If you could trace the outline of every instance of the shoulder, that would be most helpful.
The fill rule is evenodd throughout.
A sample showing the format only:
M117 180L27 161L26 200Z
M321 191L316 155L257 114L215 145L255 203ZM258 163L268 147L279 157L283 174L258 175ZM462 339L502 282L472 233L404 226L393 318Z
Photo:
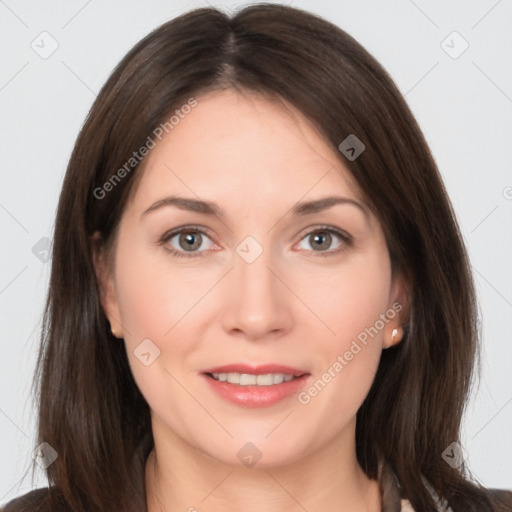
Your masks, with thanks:
M61 494L56 488L45 487L32 490L24 494L13 499L0 507L0 512L69 512L68 508L64 503L62 499Z

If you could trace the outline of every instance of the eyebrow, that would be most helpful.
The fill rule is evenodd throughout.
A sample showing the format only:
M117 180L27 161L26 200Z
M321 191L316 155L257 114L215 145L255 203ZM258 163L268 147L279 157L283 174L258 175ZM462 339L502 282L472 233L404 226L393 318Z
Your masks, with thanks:
M216 204L212 202L177 196L169 196L155 202L141 214L141 217L151 212L167 206L173 206L183 210L224 218L226 215L225 211ZM352 199L339 196L330 196L306 202L297 203L291 210L292 216L303 216L318 213L330 208L338 204L345 204L352 205L360 209L367 218L369 216L366 208L360 203Z

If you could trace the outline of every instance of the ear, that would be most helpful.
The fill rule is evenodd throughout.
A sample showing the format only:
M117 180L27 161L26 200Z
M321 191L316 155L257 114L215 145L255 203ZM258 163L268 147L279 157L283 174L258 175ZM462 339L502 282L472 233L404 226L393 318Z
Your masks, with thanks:
M105 314L110 324L112 334L117 338L123 338L123 329L120 320L120 312L115 291L115 281L111 264L109 264L108 257L106 250L102 242L101 234L97 230L90 238L93 264L100 294L100 300Z
M410 290L407 282L402 274L396 274L393 279L390 296L389 306L386 315L389 320L384 330L384 336L382 344L384 349L389 348L396 345L402 341L404 334L404 328L408 321L410 308Z

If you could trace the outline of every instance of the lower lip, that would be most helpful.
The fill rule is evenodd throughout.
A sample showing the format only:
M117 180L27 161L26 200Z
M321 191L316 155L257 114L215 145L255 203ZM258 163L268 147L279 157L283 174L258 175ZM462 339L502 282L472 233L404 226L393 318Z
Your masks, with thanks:
M266 386L248 385L244 386L218 381L210 377L206 374L202 374L212 389L222 397L238 405L254 408L270 406L293 395L298 393L305 384L309 374L303 375L288 382Z

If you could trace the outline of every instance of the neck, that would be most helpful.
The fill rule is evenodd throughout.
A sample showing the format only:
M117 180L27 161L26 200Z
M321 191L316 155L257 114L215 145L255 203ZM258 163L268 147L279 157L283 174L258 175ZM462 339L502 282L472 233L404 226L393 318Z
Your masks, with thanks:
M257 467L234 466L215 459L159 427L157 420L153 425L154 448L148 457L145 468L147 504L147 512L168 512L172 511L205 512L222 510L226 512L237 511L255 512L263 510L270 512L288 512L321 510L325 512L380 512L382 505L378 481L368 479L357 462L355 451L355 425L315 452L293 462L279 466Z

